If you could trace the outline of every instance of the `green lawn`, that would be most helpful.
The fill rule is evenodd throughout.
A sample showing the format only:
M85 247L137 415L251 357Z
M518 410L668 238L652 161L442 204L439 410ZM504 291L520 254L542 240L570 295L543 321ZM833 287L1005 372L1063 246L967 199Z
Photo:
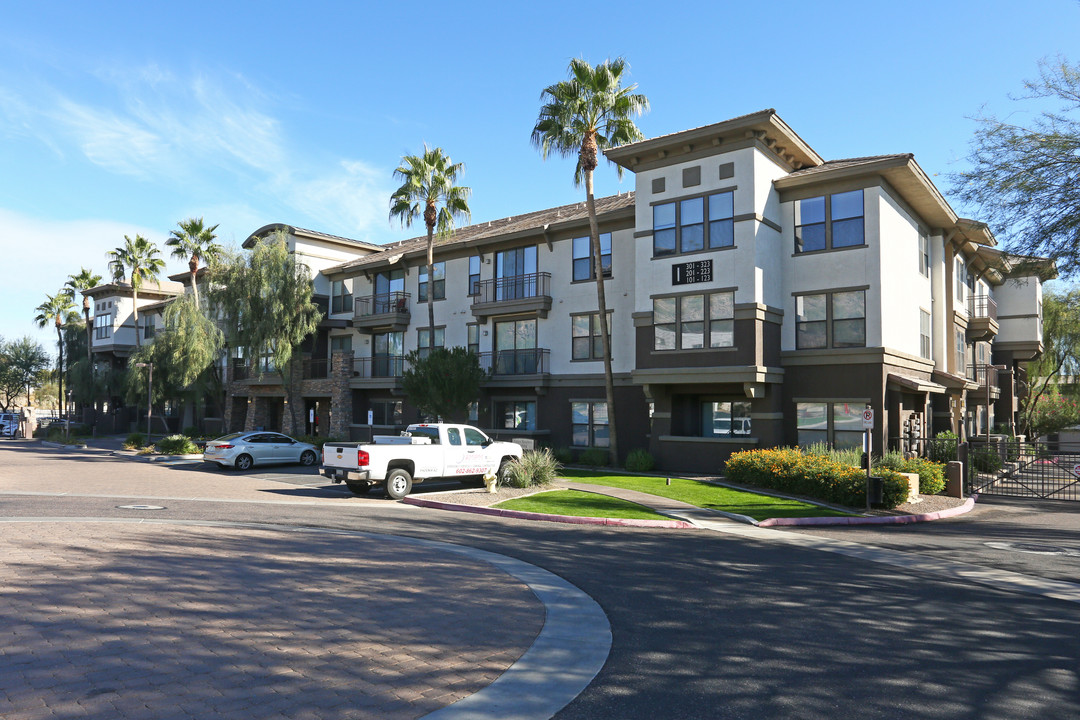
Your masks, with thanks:
M505 501L493 507L528 512L587 517L663 520L673 519L654 512L642 506L616 498L573 490L556 490Z
M846 516L850 514L798 501L757 494L679 478L672 478L670 487L666 483L666 478L634 476L612 475L594 471L564 469L559 475L564 478L594 484L622 488L652 494L684 502L701 507L744 515L760 521L768 518Z

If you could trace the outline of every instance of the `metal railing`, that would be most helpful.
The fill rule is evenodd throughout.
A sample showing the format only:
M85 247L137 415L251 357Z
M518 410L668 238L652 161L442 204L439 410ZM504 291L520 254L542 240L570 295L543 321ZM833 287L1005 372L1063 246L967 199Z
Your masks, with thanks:
M988 318L997 321L997 306L995 300L987 294L971 295L968 300L968 306L969 316L973 318Z
M515 375L530 375L547 373L550 350L539 348L504 350L480 353L479 358L481 368L496 376Z
M410 294L403 292L391 292L387 293L355 298L354 305L355 317L360 318L370 316L394 313L401 314L410 314Z
M548 296L550 292L550 284L551 274L546 272L536 273L484 280L476 284L478 291L475 303L489 303Z
M368 378L397 378L402 376L404 367L404 356L378 355L371 357L355 357L351 359L353 377Z
M324 379L328 377L331 369L331 361L327 359L304 359L302 366L302 379Z
M971 491L980 494L1080 501L1080 443L1045 441L1025 441L991 436L989 443L981 438L972 438L969 442L969 463L968 474Z
M234 360L231 364L231 380L235 381L247 379L251 377L251 371L249 366L242 360Z

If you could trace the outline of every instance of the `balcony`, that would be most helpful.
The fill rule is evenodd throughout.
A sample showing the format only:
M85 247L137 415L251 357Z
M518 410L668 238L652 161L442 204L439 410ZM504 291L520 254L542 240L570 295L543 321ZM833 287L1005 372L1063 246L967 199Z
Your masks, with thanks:
M539 348L532 348L479 353L479 360L481 367L495 377L530 375L545 375L549 372L548 365L550 350Z
M355 357L351 360L352 366L352 378L365 379L399 378L403 375L404 363L404 356L389 355L369 357Z
M984 294L970 296L968 303L968 315L967 338L972 341L991 340L998 334L999 328L997 317L997 305L993 298Z
M330 377L331 367L331 360L325 359L305 359L302 363L302 379L324 379Z
M551 273L543 272L481 281L475 284L478 292L471 307L473 315L484 323L490 316L526 313L534 313L545 319L553 304L550 294Z
M972 405L986 405L988 397L991 403L1001 397L1001 388L998 381L1009 381L1010 372L1000 370L992 365L984 364L967 365L967 377L978 384L978 389L968 391L968 403Z
M353 325L362 332L387 331L402 331L407 329L410 319L410 294L402 292L393 292L363 297L356 297L354 303L354 314Z

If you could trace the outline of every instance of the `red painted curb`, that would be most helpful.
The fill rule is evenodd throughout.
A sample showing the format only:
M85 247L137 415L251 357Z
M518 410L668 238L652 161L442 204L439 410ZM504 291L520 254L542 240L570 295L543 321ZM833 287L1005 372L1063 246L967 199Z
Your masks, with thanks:
M801 526L907 524L932 521L955 516L966 513L973 509L977 495L967 498L964 504L950 509L925 514L875 517L823 517L801 518L772 518L764 520L758 523L758 527L783 526Z
M547 521L573 524L684 529L695 528L692 524L684 521L674 520L666 521L639 519L599 518L534 513L496 508L455 504L410 497L406 497L401 502L408 504L429 508L519 519Z

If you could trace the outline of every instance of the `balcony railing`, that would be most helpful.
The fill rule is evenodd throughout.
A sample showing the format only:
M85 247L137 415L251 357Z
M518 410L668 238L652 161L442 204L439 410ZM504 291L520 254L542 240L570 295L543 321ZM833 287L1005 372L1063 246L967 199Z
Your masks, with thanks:
M244 360L234 360L231 364L231 380L236 381L247 379L252 375L249 367Z
M367 378L398 378L402 376L404 367L404 357L386 355L370 357L353 357L352 362L352 377Z
M551 274L546 272L484 280L477 283L478 295L475 299L474 303L492 303L542 297L550 295L550 284Z
M362 318L376 315L397 314L409 314L410 310L409 306L410 294L402 292L392 292L355 298L355 318Z
M302 379L324 379L328 377L331 369L331 360L325 359L304 359L302 367Z
M544 374L548 372L548 362L550 350L538 348L528 349L504 350L480 353L479 358L481 367L495 376Z
M983 294L969 296L968 305L969 316L972 318L987 318L997 321L997 306L995 300L988 295Z

